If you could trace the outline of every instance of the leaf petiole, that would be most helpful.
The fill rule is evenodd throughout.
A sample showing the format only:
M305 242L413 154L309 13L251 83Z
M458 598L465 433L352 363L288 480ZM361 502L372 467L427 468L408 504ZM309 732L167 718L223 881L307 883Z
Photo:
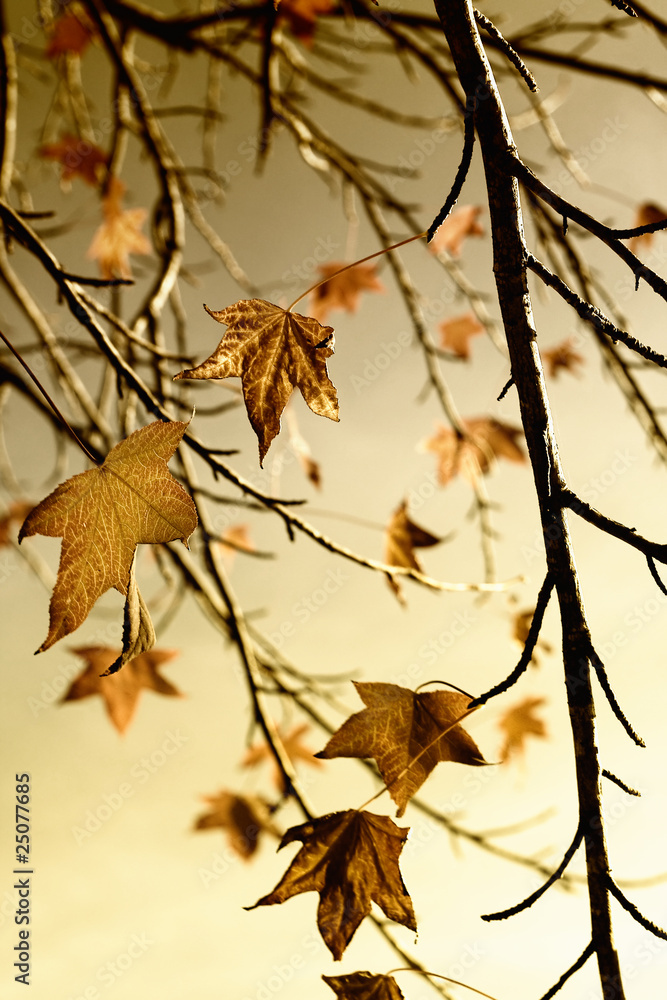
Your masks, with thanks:
M424 970L407 967L399 967L389 971L385 975L389 976L397 972L415 972L421 975L440 979L463 987L491 1000L496 1000L498 999L465 983L444 975Z

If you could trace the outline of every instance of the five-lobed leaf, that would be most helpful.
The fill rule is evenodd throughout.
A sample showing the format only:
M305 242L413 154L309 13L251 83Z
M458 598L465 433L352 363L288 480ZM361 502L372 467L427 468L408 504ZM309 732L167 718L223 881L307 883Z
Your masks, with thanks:
M467 714L470 698L458 692L446 691L417 692L391 683L353 682L366 708L348 718L316 756L325 759L340 757L374 758L391 797L398 807L397 816L402 816L407 805L439 761L452 761L475 766L487 764L476 743L458 722Z
M136 431L113 448L101 466L76 475L60 485L30 512L21 529L18 540L36 534L63 538L59 568L50 604L50 621L48 635L38 651L45 650L80 626L99 597L112 587L131 598L131 569L138 543L164 543L179 539L186 543L197 525L196 508L191 498L170 473L167 464L185 433L188 423L157 421Z
M544 721L537 715L535 710L545 703L546 698L538 696L527 696L504 713L499 720L498 724L504 735L504 741L500 753L500 760L506 761L513 757L521 757L525 752L526 739L530 735L540 738L547 738L547 729Z
M389 817L355 810L349 810L326 815L287 830L279 845L279 849L298 840L303 844L281 880L271 893L259 899L249 910L259 906L278 904L302 892L317 891L320 896L317 918L318 927L323 939L336 960L340 959L362 920L370 914L372 901L379 905L387 917L415 931L417 927L411 900L400 874L398 859L408 834L408 829L398 827Z
M276 837L280 837L280 833L273 821L268 804L258 796L241 795L233 792L222 790L213 796L204 796L204 800L209 804L209 810L199 816L195 822L194 829L198 831L219 828L226 829L230 848L245 861L249 860L257 850L261 834L266 831Z
M478 477L491 471L497 458L503 457L515 462L525 462L525 454L517 439L523 435L523 430L492 417L479 417L462 420L465 436L460 437L453 428L440 425L433 436L424 442L425 449L436 453L438 460L438 481L443 486L447 485L458 473L468 481L474 483Z
M378 278L375 264L358 264L350 268L343 262L333 262L319 267L319 273L325 281L314 288L311 297L311 314L321 322L331 310L337 309L353 313L357 310L361 293L365 291L384 292L384 287Z
M339 1000L404 1000L404 996L394 978L389 975L373 974L367 971L362 971L340 976L330 977L323 974L322 979L330 986Z
M385 529L384 542L384 554L385 562L389 565L402 566L422 572L422 568L415 555L414 549L420 547L431 547L442 542L443 538L432 534L412 521L408 515L407 501L403 500L393 513ZM389 576L389 583L401 604L405 603L399 581Z
M250 422L258 438L261 465L272 441L279 432L281 415L294 389L299 388L307 404L314 413L338 421L338 402L336 390L328 376L326 361L334 352L333 328L322 325L315 319L290 312L265 300L253 299L240 301L220 311L206 310L216 320L228 328L213 354L194 369L181 371L174 379L219 379L235 376L241 377L246 408Z

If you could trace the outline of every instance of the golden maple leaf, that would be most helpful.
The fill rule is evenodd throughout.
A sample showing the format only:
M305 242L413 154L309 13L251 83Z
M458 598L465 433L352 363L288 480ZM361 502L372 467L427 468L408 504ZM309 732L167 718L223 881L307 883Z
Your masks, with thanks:
M210 805L210 809L198 817L194 826L194 830L205 830L219 828L227 830L229 846L244 860L249 860L258 848L261 834L266 831L276 837L280 837L280 833L273 822L270 810L266 802L258 796L247 796L223 790L213 796L204 796L204 800Z
M334 352L333 328L322 325L315 319L290 312L264 300L253 299L240 301L220 311L206 310L214 319L228 327L214 353L194 369L180 372L174 379L218 379L234 376L241 377L246 408L250 422L258 438L261 465L272 441L279 432L281 415L294 389L299 388L307 404L313 412L338 421L338 401L336 391L328 376L326 361Z
M157 421L136 431L112 449L101 466L76 475L60 485L30 512L21 529L18 540L34 534L63 537L58 573L50 604L50 621L48 634L38 651L45 650L80 626L87 616L98 597L112 587L131 600L132 583L131 572L138 543L164 543L178 539L186 543L197 524L196 508L191 498L170 473L167 465L187 427L187 423Z
M133 717L142 689L151 690L164 695L181 697L182 693L159 673L160 665L176 657L180 651L155 649L143 653L127 662L123 670L106 676L108 670L119 657L121 650L102 646L77 647L73 651L86 661L87 665L81 674L76 677L63 697L61 703L77 700L99 694L104 700L106 710L113 724L120 733L124 732Z
M542 358L547 368L549 376L556 378L561 371L568 371L575 375L578 374L577 366L584 364L585 358L574 349L572 338L568 338L551 348L541 351Z
M321 766L321 762L315 755L311 749L303 743L302 737L310 728L308 723L294 725L291 730L284 735L278 730L281 743L290 760L294 763L298 760L304 761L312 766ZM272 779L277 788L282 792L286 791L284 774L278 766L267 742L264 741L249 748L241 761L241 766L247 768L253 767L268 760L272 766Z
M465 239L471 236L484 236L484 229L477 220L483 209L479 206L465 205L453 211L437 229L432 240L428 244L429 251L436 254L443 249L455 257L460 256Z
M339 1000L404 1000L404 996L393 976L376 974L365 971L361 971L341 976L333 977L322 975L322 979L334 992Z
M407 511L407 501L402 501L392 515L385 530L384 543L384 560L388 565L403 566L422 572L422 568L415 555L414 549L420 547L432 547L445 539L434 535L413 522L409 517ZM404 603L400 582L393 578L389 577L388 582L401 603Z
M106 279L120 278L131 279L132 273L129 258L130 254L148 255L151 251L151 244L141 229L148 213L144 208L122 209L122 200L126 187L116 178L112 178L107 192L102 200L104 221L95 233L87 252L88 258L97 260L102 277Z
M370 914L372 901L376 903L389 918L416 932L417 927L411 900L400 874L398 859L409 830L399 827L388 817L355 810L348 810L327 815L286 830L278 849L299 840L303 845L272 892L258 900L250 909L264 905L279 904L302 892L317 891L320 896L317 918L320 933L335 959L339 960L363 919Z
M446 319L440 324L439 329L441 336L441 346L450 351L457 357L463 360L469 360L471 355L469 342L471 338L485 332L485 328L479 321L474 312L469 311L463 314Z
M337 309L353 313L357 310L362 291L384 292L384 287L377 276L375 264L360 264L341 271L346 265L342 262L333 262L318 268L320 275L328 280L313 289L311 297L311 314L321 322L330 311Z
M445 691L417 692L389 683L353 682L361 699L367 707L349 717L316 756L325 759L340 757L374 758L391 797L398 806L397 816L402 816L409 801L440 761L452 761L475 766L488 764L475 742L459 723L466 716L470 698L459 692Z
M530 735L540 738L547 738L548 734L544 721L534 711L547 700L543 697L528 696L504 713L499 720L498 724L504 735L504 741L500 753L500 760L505 761L514 756L524 755L526 739Z
M440 425L433 436L423 443L426 450L435 452L438 458L438 478L441 485L446 485L459 473L470 482L474 482L480 475L488 473L494 466L496 458L503 457L515 462L525 462L525 453L515 439L523 434L523 430L493 418L483 417L462 420L466 435L462 439L452 428Z

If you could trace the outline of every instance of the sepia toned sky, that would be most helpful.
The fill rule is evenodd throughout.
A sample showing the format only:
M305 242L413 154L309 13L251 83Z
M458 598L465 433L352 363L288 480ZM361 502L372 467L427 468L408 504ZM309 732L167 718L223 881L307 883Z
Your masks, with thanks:
M269 834L250 863L234 854L221 830L192 832L207 796L223 789L274 797L270 768L241 769L251 727L248 691L238 659L189 597L159 633L159 645L179 652L162 670L184 697L142 696L134 722L122 736L110 725L99 698L58 704L83 664L73 648L119 642L121 597L107 594L78 633L35 657L47 630L49 594L15 548L0 548L0 615L3 643L0 912L0 997L27 995L13 980L16 896L12 880L14 775L30 773L33 860L30 1000L325 1000L333 994L319 977L361 970L385 972L399 964L375 928L364 921L340 963L334 963L315 926L316 895L307 892L280 906L245 910L275 886L295 852L291 846L278 853ZM517 581L488 598L405 586L406 607L401 607L384 579L300 537L290 543L281 523L227 505L215 509L216 531L247 520L256 546L276 558L235 557L229 568L240 606L292 662L314 677L338 678L331 691L349 712L362 708L349 679L380 680L411 687L441 679L478 694L509 674L519 656L511 628L514 611L533 607L545 570L529 466L502 461L489 478L499 580ZM384 291L365 295L356 314L333 313L337 350L328 367L340 397L341 423L318 419L296 400L298 426L323 470L320 491L307 482L284 429L259 469L255 437L241 409L205 426L223 449L238 449L229 464L261 489L307 501L303 516L339 543L381 560L382 526L404 497L416 522L451 541L419 554L429 576L454 582L481 580L483 565L469 487L461 480L439 488L434 457L424 446L441 417L389 268L379 264ZM665 728L667 605L639 554L573 519L573 540L591 632L623 708L647 746L632 746L599 692L598 724L602 764L643 794L633 799L609 782L604 791L612 871L628 895L656 924L667 923L667 861L665 848L667 732ZM418 919L419 936L397 926L395 939L428 968L505 1000L537 1000L585 948L589 931L581 851L568 870L574 878L513 919L485 923L479 915L508 908L535 890L544 879L533 870L447 834L424 814L409 809L398 824L412 828L400 864ZM357 228L344 217L341 195L303 165L288 135L276 129L273 154L259 176L253 166L261 117L242 80L225 79L230 111L220 131L219 156L229 184L225 204L207 203L206 215L266 297L285 306L316 280L319 263L362 257L378 248L362 217ZM493 841L503 849L557 866L577 827L576 799L555 606L548 607L542 638L550 644L513 692L472 716L466 726L490 762L499 759L501 713L526 696L540 697L548 738L531 740L523 760L469 771L455 765L435 769L426 799L469 831L509 830ZM667 119L647 97L537 64L532 67L557 108L554 120L592 184L582 189L549 149L520 89L507 83L507 105L522 155L558 192L613 225L630 226L638 201L666 202ZM584 360L580 374L564 373L548 385L563 464L569 484L589 503L651 538L663 539L665 473L601 363L595 344L556 298L534 288L540 346L551 347L570 335ZM460 135L374 125L322 98L322 122L363 156L420 172L414 180L395 174L395 194L417 204L425 229L443 202L460 158ZM93 194L59 192L52 170L34 156L50 92L35 76L19 138L28 181L61 219L81 213L73 230L53 244L64 261L79 260L96 227ZM507 360L487 337L478 337L469 363L451 362L445 372L462 414L519 422L515 395L496 400L508 377ZM27 496L37 501L63 476L52 443L24 403L3 409L5 446ZM631 1000L662 997L667 975L667 944L650 936L615 906L616 938ZM203 243L192 254L194 281L182 288L198 362L212 353L221 332L201 306L222 309L241 295L223 269L198 265L207 257ZM368 773L352 760L298 766L307 794L320 814L360 806L377 788ZM635 335L664 351L665 304L633 285L611 254L591 244L588 264L605 275ZM425 79L410 80L389 56L368 63L367 93L406 112L439 115L441 97ZM423 245L415 242L400 254L423 293L425 315L432 326L466 308ZM643 28L602 43L595 56L664 74L665 51ZM460 265L488 294L487 308L499 315L488 277L491 261L489 235L466 242ZM482 7L506 31L544 15L553 4L514 0ZM558 994L565 1000L593 1000L600 994L591 962ZM202 69L185 59L178 70L179 103L202 99ZM130 152L126 169L132 206L151 203L150 179ZM33 45L34 14L18 0L6 4L11 31ZM163 583L147 552L138 564L143 591L158 607ZM90 51L82 61L92 98L102 107L108 83ZM22 543L55 571L60 540L40 537ZM601 0L564 0L562 13L582 21L600 16ZM414 975L397 975L406 1000L428 1000L434 990ZM461 202L484 205L480 163L475 159ZM21 342L28 339L21 317L2 292L4 321ZM205 386L191 396L203 409L226 397L223 389ZM651 265L665 274L667 237L662 233L651 247ZM193 126L169 124L185 147L199 138ZM304 818L289 805L278 814L282 830ZM316 752L327 736L312 725L303 741ZM276 721L288 729L301 718L276 706ZM665 388L655 376L646 384L664 408ZM404 0L399 9L427 11L424 0ZM350 45L363 56L364 40L351 29ZM394 816L386 795L373 808ZM330 709L326 718L337 726L345 715ZM476 995L452 986L456 998ZM151 274L137 259L137 275Z

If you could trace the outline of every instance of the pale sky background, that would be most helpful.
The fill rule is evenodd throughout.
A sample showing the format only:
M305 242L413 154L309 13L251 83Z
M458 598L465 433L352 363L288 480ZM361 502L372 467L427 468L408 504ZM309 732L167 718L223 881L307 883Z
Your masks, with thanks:
M34 658L46 632L48 595L13 549L1 549L0 570L4 684L0 912L0 996L23 997L26 989L13 982L12 802L14 773L29 771L32 785L32 1000L323 1000L334 995L319 977L361 970L386 972L400 964L368 920L361 925L341 962L335 964L316 930L314 892L248 913L243 909L273 888L296 852L292 846L277 854L269 837L248 865L231 854L222 831L193 833L203 796L222 788L271 795L269 770L240 770L249 724L247 693L237 658L190 600L159 637L159 645L182 651L162 672L187 696L171 700L146 692L124 737L111 727L99 698L59 706L55 703L82 665L71 648L118 639L119 595L105 598L77 634ZM520 652L511 640L511 610L532 606L544 573L530 469L501 463L487 483L494 500L499 579L525 576L525 582L482 603L472 594L434 593L406 584L407 608L401 609L383 579L328 553L301 536L290 545L279 522L268 515L250 520L255 544L280 556L272 562L236 557L231 577L244 609L270 634L294 630L282 650L301 669L318 676L341 674L414 686L438 678L478 693L509 674ZM341 424L334 425L297 406L300 429L323 467L320 493L305 481L283 432L259 470L255 438L242 411L203 425L207 442L219 431L219 447L241 449L229 464L264 489L309 500L311 523L368 556L382 558L382 533L329 516L338 511L382 524L405 495L415 520L435 534L457 531L455 541L422 553L430 576L455 581L481 578L477 525L465 519L471 497L464 482L434 489L435 458L419 447L441 417L432 394L419 401L425 378L421 355L399 339L410 327L388 269L380 268L386 292L364 298L357 315L333 313L337 350L328 367L341 399ZM639 554L573 519L573 534L587 612L617 696L648 748L632 747L600 695L598 713L602 764L644 793L639 801L606 784L609 848L615 875L650 920L667 923L667 882L636 888L634 881L667 872L664 720L666 607ZM529 869L452 839L409 808L398 824L412 828L400 865L419 923L419 938L397 925L395 938L431 970L463 980L501 1000L537 1000L589 941L586 893L553 888L531 910L502 923L484 923L479 914L506 908L528 895L540 882ZM258 114L241 80L226 80L230 112L220 134L221 162L240 162L224 207L207 205L207 215L267 297L288 302L309 284L291 277L323 245L343 260L350 238L339 200L298 158L287 135L279 136L262 178L244 152L257 134ZM577 826L572 759L559 656L552 652L509 693L471 718L468 727L488 760L497 759L499 714L527 695L544 696L549 739L530 742L524 763L469 771L454 765L435 769L423 797L475 832L549 813L538 824L497 843L557 865ZM539 293L534 301L542 345L552 346L571 333L587 362L581 379L567 374L548 383L565 471L573 488L601 510L652 538L663 539L665 474L600 363L593 341L553 296ZM634 201L665 202L666 118L644 98L587 78L573 81L557 116L561 132L595 184L621 192L618 200L559 180L562 169L535 126L516 133L522 154L572 200L619 226L632 224ZM516 395L495 402L508 374L506 362L486 338L476 339L470 366L451 363L445 371L463 416L490 414L517 424ZM654 939L615 906L616 935L630 1000L662 997L667 969L667 943ZM7 447L29 496L38 500L54 487L52 439L20 403L5 409ZM337 760L299 772L319 813L360 806L376 787L355 761ZM427 132L360 129L359 118L322 102L323 121L366 155L395 165L419 152ZM67 215L77 203L85 205L76 231L52 246L68 265L89 242L96 225L95 195L76 186L69 200L59 194L50 169L33 159L27 167L38 202ZM606 269L637 336L662 350L665 308L643 288L636 294L615 257L590 243L590 264ZM460 155L460 137L455 133L422 159L422 180L401 182L427 227L444 198ZM219 310L242 295L217 268L184 291L200 361L210 353L222 332L203 314L202 301ZM430 304L431 325L468 307L451 298L449 282L421 244L413 244L401 254ZM424 115L446 110L425 78L412 85L389 59L377 77L368 74L369 92ZM600 48L598 56L663 74L666 52L641 28ZM23 124L21 157L35 150L48 87L32 82L34 122ZM562 1000L593 1000L600 995L593 961L561 991ZM467 242L461 265L480 284L489 264L489 237ZM512 1L503 27L544 14L552 5ZM406 1000L424 1000L437 994L416 975L398 975ZM149 204L151 177L143 167L129 183L132 205ZM150 600L161 587L147 553L139 565L141 588ZM3 322L20 343L29 339L25 324L3 298ZM60 541L39 537L24 542L55 567ZM181 91L170 100L196 100L198 79L184 59ZM476 204L482 196L477 160L460 201ZM565 82L563 74L535 64L546 95ZM377 249L363 220L352 253L358 257ZM600 16L604 3L562 4L582 19ZM204 407L222 398L220 388L195 385L192 394ZM557 609L550 605L543 635L558 650ZM664 274L667 235L656 238L650 262ZM26 33L24 4L10 0L13 31ZM348 680L334 689L352 712L361 707ZM314 615L302 611L327 582L332 593ZM42 303L67 324L50 287L39 286ZM512 85L506 102L512 114L526 109L526 101ZM657 406L665 404L664 384L654 375L647 383ZM290 806L278 815L283 829L303 818ZM313 727L306 740L317 751L327 738ZM395 815L386 794L372 809ZM191 261L204 259L203 244L193 243ZM94 51L83 59L84 77L95 63ZM104 79L89 83L101 103ZM71 453L67 476L82 468ZM583 872L579 853L569 872ZM436 663L424 650L435 641ZM500 5L483 5L492 18Z

